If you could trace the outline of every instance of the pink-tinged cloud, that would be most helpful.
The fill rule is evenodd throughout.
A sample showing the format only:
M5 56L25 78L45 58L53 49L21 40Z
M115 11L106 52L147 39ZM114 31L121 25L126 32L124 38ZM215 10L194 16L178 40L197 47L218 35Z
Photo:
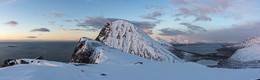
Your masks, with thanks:
M154 34L151 32L154 30L146 29L142 29L146 34L150 35Z
M186 4L189 3L185 0L171 0L171 3L178 4Z
M76 19L74 19L75 22L80 22Z
M8 21L7 23L4 23L11 26L15 26L18 25L18 22L14 21L10 20L12 21Z
M53 10L51 12L54 16L61 17L67 14L64 13L60 14L59 14L55 12L57 11Z

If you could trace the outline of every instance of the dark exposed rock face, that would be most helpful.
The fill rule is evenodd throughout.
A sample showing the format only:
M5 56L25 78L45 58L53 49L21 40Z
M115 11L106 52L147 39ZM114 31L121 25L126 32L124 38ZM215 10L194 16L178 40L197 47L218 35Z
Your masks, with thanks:
M105 40L107 38L110 31L109 25L110 27L111 23L107 23L102 29L99 34L97 38L94 40L98 41L103 42L103 40ZM101 40L101 38L102 38L102 39Z
M20 64L28 64L30 63L23 60L22 59Z
M13 59L9 59L4 61L4 65L2 65L2 67L11 66L15 65L16 63L17 62Z
M70 61L72 63L83 63L94 64L97 58L98 58L100 53L97 50L96 52L96 47L99 47L106 44L103 44L97 41L87 38L84 37L80 39L78 44L73 53Z

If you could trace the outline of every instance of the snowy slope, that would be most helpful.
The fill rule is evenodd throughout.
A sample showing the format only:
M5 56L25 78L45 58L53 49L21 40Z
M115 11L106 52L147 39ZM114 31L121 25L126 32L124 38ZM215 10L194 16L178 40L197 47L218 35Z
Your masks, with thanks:
M173 62L177 62L181 61L180 59L166 49L155 41L143 31L141 29L130 23L122 20L118 20L106 25L101 31L99 35L96 39L96 40L106 44L107 45L123 51L137 55L144 58L156 60Z
M166 41L158 37L157 36L154 40L160 44L164 47L169 50L170 49L174 49L174 46L173 46Z
M229 59L229 60L233 60L242 62L255 61L259 61L260 59L260 45L256 45L252 46L240 49L235 52Z
M253 38L249 38L238 44L233 46L234 47L242 48L246 47L250 47L251 46L260 44L260 38L258 37L251 37Z
M128 54L121 54L126 52L117 53L113 50L109 52L103 51L103 54L110 54L112 55L105 55L109 57L106 63L99 64L92 64L66 63L56 62L43 60L27 59L22 59L31 63L27 64L23 64L2 68L0 68L0 79L3 80L255 80L260 78L259 76L260 70L258 69L234 69L212 68L208 68L204 66L198 64L192 63L174 63L156 62L152 60L148 61L147 59L144 59L134 55ZM136 61L144 63L142 64L133 64L137 62Z

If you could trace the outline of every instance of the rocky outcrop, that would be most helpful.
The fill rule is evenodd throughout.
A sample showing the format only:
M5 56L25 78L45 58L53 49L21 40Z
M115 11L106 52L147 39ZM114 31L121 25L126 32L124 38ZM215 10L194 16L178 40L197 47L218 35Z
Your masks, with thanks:
M105 44L99 42L85 37L82 37L79 41L79 42L72 55L70 62L73 63L86 63L93 64L97 62L95 61L99 58L100 54L96 49L98 47L104 46Z

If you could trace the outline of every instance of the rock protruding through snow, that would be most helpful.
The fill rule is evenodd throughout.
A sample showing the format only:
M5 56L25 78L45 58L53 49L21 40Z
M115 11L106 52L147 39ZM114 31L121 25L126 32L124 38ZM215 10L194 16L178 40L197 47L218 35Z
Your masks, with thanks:
M99 42L85 37L81 37L83 38L80 38L79 42L74 51L71 58L70 62L77 63L87 63L91 64L96 63L96 62L100 55L100 51L99 53L100 50L96 50L97 48L98 47L106 45L104 44Z

